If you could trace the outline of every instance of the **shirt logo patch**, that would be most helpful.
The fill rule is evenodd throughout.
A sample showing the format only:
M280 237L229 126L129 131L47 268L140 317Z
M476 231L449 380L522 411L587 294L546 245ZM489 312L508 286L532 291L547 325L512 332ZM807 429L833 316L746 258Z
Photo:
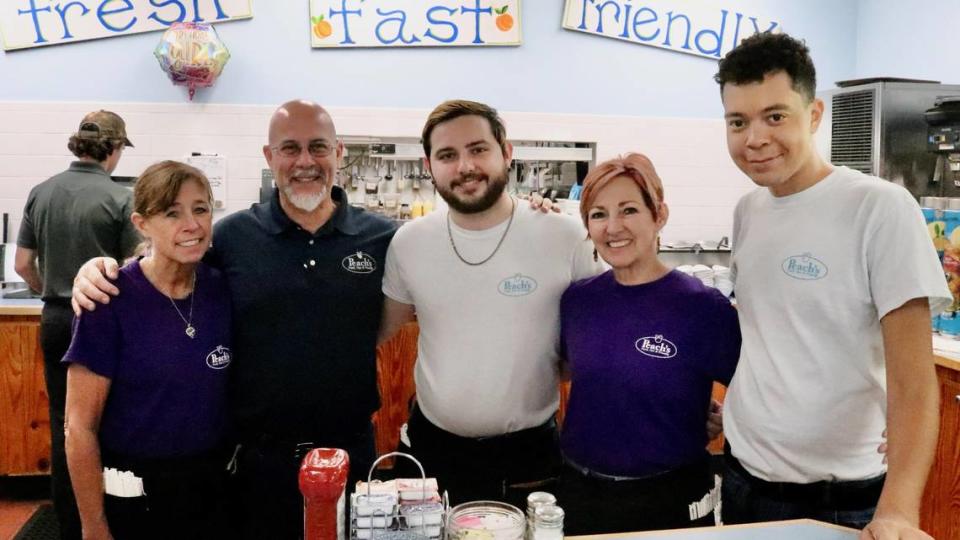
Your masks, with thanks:
M219 345L206 356L206 363L210 368L219 370L228 367L232 359L232 355L230 349L221 345Z
M498 292L503 295L512 297L525 296L531 294L536 290L538 285L536 279L518 273L516 275L503 279L498 286Z
M367 253L360 251L358 251L346 257L342 261L342 268L350 272L360 274L368 274L374 272L377 268L377 264L375 259Z
M664 359L672 358L677 355L678 350L675 344L665 338L661 335L654 335L656 336L642 337L635 342L635 346L638 351L643 354L650 357Z
M783 272L787 275L795 279L804 280L820 280L828 274L828 268L822 261L812 256L809 252L804 254L792 256L784 260L781 267Z

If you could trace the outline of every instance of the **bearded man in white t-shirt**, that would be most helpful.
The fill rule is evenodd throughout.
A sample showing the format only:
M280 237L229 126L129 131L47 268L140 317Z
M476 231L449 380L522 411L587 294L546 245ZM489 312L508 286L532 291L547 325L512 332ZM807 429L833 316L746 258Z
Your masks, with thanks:
M938 395L931 347L930 312L942 308L951 297L917 203L905 189L883 180L825 162L816 151L813 136L821 121L825 104L815 97L815 70L806 45L785 34L760 33L745 40L720 62L718 75L727 126L728 150L736 165L760 187L739 200L734 219L733 270L743 341L740 363L727 394L724 424L729 445L723 484L723 518L726 523L812 518L864 529L860 539L930 538L918 529L919 505L937 439ZM888 468L876 451L889 426Z
M561 295L572 281L594 275L601 270L582 224L572 216L544 212L514 199L505 189L513 150L498 112L485 104L463 100L443 102L430 113L422 133L426 164L437 190L449 207L408 223L399 229L388 250L383 281L385 300L381 339L388 338L400 324L413 319L415 309L420 329L415 377L417 398L401 449L411 452L450 495L452 503L490 498L522 505L530 490L550 489L560 462L554 418L559 399L559 308Z

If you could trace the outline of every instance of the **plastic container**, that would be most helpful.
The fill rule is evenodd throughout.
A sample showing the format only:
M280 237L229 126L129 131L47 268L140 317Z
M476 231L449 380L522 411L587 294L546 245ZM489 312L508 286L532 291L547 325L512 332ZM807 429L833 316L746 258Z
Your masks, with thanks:
M299 474L299 486L304 499L304 540L344 540L346 536L345 516L345 491L349 467L348 453L341 449L318 448L310 451L303 460Z
M524 513L514 506L504 503L493 501L476 501L461 504L453 508L449 513L446 526L446 540L522 540L525 534L526 522Z

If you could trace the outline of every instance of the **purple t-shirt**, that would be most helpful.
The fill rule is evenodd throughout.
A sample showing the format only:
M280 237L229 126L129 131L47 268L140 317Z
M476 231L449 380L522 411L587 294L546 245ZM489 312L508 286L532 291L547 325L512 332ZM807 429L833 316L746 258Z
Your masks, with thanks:
M155 288L144 275L138 261L123 267L116 283L122 294L74 320L73 339L63 361L79 363L112 381L98 432L103 450L134 458L165 458L195 455L212 449L221 443L226 425L226 400L228 368L231 360L230 342L230 303L226 282L219 272L201 263L198 267L191 322L197 331L193 340L185 334L185 324L172 305L170 299ZM189 317L191 298L175 301L184 317Z
M721 293L676 270L653 282L630 287L616 283L612 271L574 283L565 292L561 301L561 341L572 375L571 394L561 434L561 447L565 457L578 465L604 474L643 477L690 464L705 457L707 415L713 381L728 383L737 365L741 340L736 311Z

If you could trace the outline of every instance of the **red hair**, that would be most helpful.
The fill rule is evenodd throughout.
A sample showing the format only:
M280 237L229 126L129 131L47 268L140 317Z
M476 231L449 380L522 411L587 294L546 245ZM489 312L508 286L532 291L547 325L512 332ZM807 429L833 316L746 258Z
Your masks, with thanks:
M583 188L581 193L580 212L584 225L588 226L588 213L594 202L598 193L612 181L619 177L626 177L634 181L640 190L645 204L652 214L654 221L658 219L664 199L663 186L651 160L643 154L637 153L629 153L624 156L620 156L600 163L589 172L583 182Z

